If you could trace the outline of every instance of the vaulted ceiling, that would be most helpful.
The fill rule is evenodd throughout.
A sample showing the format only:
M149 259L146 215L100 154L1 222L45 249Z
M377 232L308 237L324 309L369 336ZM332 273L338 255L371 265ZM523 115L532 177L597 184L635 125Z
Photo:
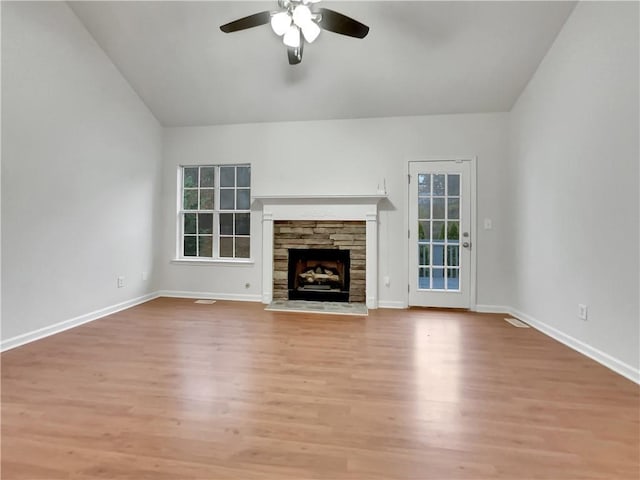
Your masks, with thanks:
M127 80L164 126L182 126L277 121L508 111L528 82L573 8L576 2L548 1L473 1L467 2L445 1L322 1L321 6L341 12L368 25L371 30L365 40L355 39L324 31L316 41L305 48L302 64L294 66L288 64L285 46L268 25L230 34L221 33L219 25L256 12L277 9L277 0L256 2L238 1L69 2L70 6Z

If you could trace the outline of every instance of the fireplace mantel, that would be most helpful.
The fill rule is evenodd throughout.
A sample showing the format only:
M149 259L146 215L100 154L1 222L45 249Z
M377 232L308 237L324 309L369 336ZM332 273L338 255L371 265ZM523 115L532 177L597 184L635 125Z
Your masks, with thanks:
M339 220L344 221L357 220L366 222L366 303L369 308L377 308L378 302L378 294L377 290L378 282L378 204L382 199L387 198L387 194L375 194L371 195L261 195L255 196L251 199L262 206L262 281L263 303L269 304L273 298L273 222L277 220L286 220L291 221L302 220Z

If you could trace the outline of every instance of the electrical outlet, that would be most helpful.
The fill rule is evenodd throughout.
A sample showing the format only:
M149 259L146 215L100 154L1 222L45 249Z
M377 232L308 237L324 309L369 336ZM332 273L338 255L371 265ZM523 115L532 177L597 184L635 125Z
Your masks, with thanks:
M141 277L142 275L142 281L147 281L148 279L148 272L144 271L143 270Z
M389 276L385 276L383 280L384 280L384 285L388 287L390 284L390 278Z
M118 276L117 279L117 287L119 288L123 288L125 285L125 277L123 276Z
M491 230L492 228L492 220L489 218L485 218L484 221L484 229L487 230Z
M588 314L588 309L587 305L581 304L579 304L578 307L578 318L579 318L583 320L587 320Z

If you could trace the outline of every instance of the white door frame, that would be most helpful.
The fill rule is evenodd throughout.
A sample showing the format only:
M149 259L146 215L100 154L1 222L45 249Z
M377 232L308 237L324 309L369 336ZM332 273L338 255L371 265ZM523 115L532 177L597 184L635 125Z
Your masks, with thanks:
M406 201L405 230L409 233L410 225L410 202L411 202L409 185L410 167L412 163L429 162L450 162L465 161L470 162L470 185L471 215L470 229L472 247L470 253L470 281L469 304L469 311L477 311L477 243L477 167L477 156L463 156L434 156L415 158L407 161L405 173L407 178L406 189ZM409 307L409 290L411 270L411 264L409 238L407 238L407 282L406 303Z

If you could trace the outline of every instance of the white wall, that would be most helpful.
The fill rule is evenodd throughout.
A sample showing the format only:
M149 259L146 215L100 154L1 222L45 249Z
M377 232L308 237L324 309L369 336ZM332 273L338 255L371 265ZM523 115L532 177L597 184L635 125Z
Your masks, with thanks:
M150 280L142 282L141 271L153 274L154 244L157 240L162 128L64 2L2 2L2 260L2 341L144 295L156 288ZM126 276L126 288L117 289L117 275Z
M640 329L639 290L639 185L638 3L581 2L577 6L511 113L511 157L514 207L512 219L513 229L506 234L514 240L515 267L513 271L515 290L512 306L557 336L634 378L638 378ZM578 303L589 305L587 322L577 319Z
M179 164L235 163L250 162L252 167L253 194L374 194L379 183L385 178L390 200L381 205L379 240L379 297L382 305L405 305L407 298L407 161L423 158L478 155L478 217L492 217L495 229L488 231L480 230L476 245L478 253L478 303L504 305L509 298L509 268L503 258L506 242L504 238L507 140L507 113L439 116L257 124L164 129L164 187L165 241L160 259L161 288L168 290L253 296L258 301L261 291L260 215L253 215L252 233L253 266L199 266L171 264L170 260L175 256L176 171ZM390 276L391 284L388 288L381 282L384 276ZM252 284L247 290L244 283Z

